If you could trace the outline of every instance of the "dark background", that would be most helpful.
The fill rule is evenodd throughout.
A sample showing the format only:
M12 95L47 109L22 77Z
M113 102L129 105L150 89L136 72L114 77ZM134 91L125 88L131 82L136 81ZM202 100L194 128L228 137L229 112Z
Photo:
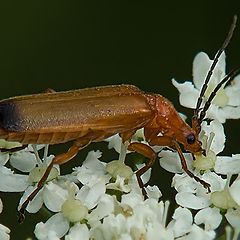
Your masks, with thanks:
M223 41L229 28L233 15L239 13L239 5L230 0L225 6L218 1L179 1L167 3L160 1L19 1L0 3L0 98L41 92L48 88L52 88L58 91L89 87L94 86L126 83L136 85L143 90L162 94L173 102L179 111L185 111L178 103L178 91L170 84L173 77L180 81L190 80L192 73L192 62L195 55L200 51L206 51L212 58ZM32 233L35 223L39 221L36 214L28 215L26 220L22 225L18 225L16 217L16 208L20 195L8 194L1 194L0 196L4 202L4 211L0 216L0 222L11 228L12 234L12 239L24 239ZM227 52L227 64L228 70L240 65L240 23L239 23ZM240 152L237 142L239 134L239 121L228 121L226 132L229 138L225 154ZM160 168L158 162L153 171L155 175L151 184L158 184L164 195L171 197L164 189L169 189L171 181L162 177L169 174ZM70 171L71 167L80 164L74 160L72 164L65 167ZM98 144L90 147L95 149L102 148ZM86 151L80 156L85 157Z

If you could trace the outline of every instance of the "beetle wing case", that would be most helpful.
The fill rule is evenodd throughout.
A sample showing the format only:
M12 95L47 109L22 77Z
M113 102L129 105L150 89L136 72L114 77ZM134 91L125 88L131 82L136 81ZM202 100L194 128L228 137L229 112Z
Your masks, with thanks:
M74 136L67 137L63 140L59 140L61 143L87 134L88 130L95 131L105 131L105 136L123 132L125 129L129 130L138 128L145 125L153 113L143 92L136 87L131 85L114 85L112 86L91 88L62 92L46 93L22 96L7 99L0 102L0 127L9 132L15 132L27 134L32 134L75 133ZM11 140L10 133L7 139ZM56 139L54 143L58 143Z

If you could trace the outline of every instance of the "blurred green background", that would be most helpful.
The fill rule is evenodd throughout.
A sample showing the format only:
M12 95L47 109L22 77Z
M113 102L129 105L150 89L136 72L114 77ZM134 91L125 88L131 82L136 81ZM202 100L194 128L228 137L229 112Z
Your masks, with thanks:
M228 1L226 5L211 1L171 1L167 2L157 1L4 1L0 2L0 73L1 93L0 98L6 98L11 96L41 92L48 88L52 88L58 91L89 87L94 86L126 83L135 85L144 90L162 94L174 103L178 110L187 112L178 103L178 91L170 84L173 77L180 81L190 80L192 73L192 60L198 51L206 51L212 58L223 41L229 28L233 15L239 13L240 2ZM34 225L40 220L36 214L28 215L26 221L21 225L17 224L16 208L20 195L0 193L0 196L4 202L4 211L0 216L0 222L11 228L12 239L24 239L28 236L32 236ZM228 70L240 65L240 23L239 23L230 45L227 50L227 64ZM240 129L239 121L229 121L226 130L229 140L225 154L240 152L238 134ZM170 187L171 181L162 177L166 175L173 176L159 168L158 160L153 172L152 184L158 184L164 195L170 197L170 193L166 192ZM66 170L80 163L73 160L72 165L67 163ZM97 143L86 150L101 148ZM80 156L85 157L86 151Z

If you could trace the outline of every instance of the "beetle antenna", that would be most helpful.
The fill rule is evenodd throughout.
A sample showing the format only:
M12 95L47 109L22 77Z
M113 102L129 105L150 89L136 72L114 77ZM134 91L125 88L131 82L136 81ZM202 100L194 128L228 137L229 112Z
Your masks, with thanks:
M208 100L207 106L203 108L203 113L200 113L201 117L200 116L201 119L198 118L199 113L201 110L201 106L203 99L203 97L205 93L214 70L218 62L221 55L225 49L228 45L233 35L234 30L235 30L237 19L237 15L234 15L232 23L228 32L227 36L219 50L217 52L214 58L211 66L208 72L201 90L200 93L199 97L197 101L196 107L194 111L194 114L192 118L192 126L195 130L198 135L201 129L200 125L202 121L206 114L207 109L208 109L212 99ZM236 73L234 72L236 71L232 71L223 79L223 83L219 84L219 88L217 85L213 92L214 92L212 97L213 99L217 92L223 84L229 80L229 77L231 80Z
M205 94L209 82L213 73L213 71L217 64L221 55L229 43L232 37L234 30L236 26L237 19L237 15L234 15L232 24L231 25L226 38L221 47L217 52L215 56L212 64L208 72L204 83L201 90L196 106L194 113L195 116L197 117L199 113L201 104L203 100L204 92Z
M233 70L223 78L220 82L215 88L210 95L207 101L204 106L204 107L200 113L199 119L198 119L200 123L202 122L206 114L206 113L210 106L213 99L216 95L218 91L223 85L223 84L227 84L228 82L232 81L232 80L237 74L240 70L240 68Z

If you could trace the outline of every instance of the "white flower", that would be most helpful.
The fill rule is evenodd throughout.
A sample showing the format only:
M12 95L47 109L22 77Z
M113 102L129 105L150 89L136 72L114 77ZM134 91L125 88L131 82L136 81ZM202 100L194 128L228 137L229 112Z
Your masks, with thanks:
M10 240L10 229L5 226L1 224L0 225L0 239L3 240Z
M117 201L115 197L105 193L106 185L106 171L96 157L100 157L102 153L91 151L82 166L92 176L80 178L84 184L81 189L75 188L74 192L70 191L66 199L63 203L60 212L54 215L45 223L38 223L35 230L35 234L39 239L58 238L65 236L70 239L82 229L85 233L82 233L85 238L90 237L99 239L101 234L106 239L114 237L122 237L126 236L139 237L143 234L149 239L158 239L159 233L159 227L161 228L166 240L168 236L172 236L172 231L165 228L166 218L164 221L164 216L163 205L158 203L158 199L146 200L144 202L141 191L122 195L122 202ZM154 197L159 196L159 191L157 187L154 187L149 190ZM82 220L87 221L91 228L89 232L86 224L79 224ZM112 226L116 225L120 229L117 231L110 227L109 220ZM82 167L76 168L74 174L82 172ZM129 186L138 185L137 181L131 181ZM105 186L104 191L97 189L101 188L99 184ZM139 227L139 219L142 218L142 225ZM93 169L100 170L94 172ZM130 229L127 225L130 224ZM132 212L134 208L134 213Z
M45 223L41 222L36 225L35 230L35 234L38 239L51 239L51 237L58 239L62 237L69 232L71 234L67 237L70 238L76 229L71 230L70 225L72 224L74 228L75 223L78 223L88 215L88 208L77 199L75 194L79 191L78 187L73 183L66 183L65 187L66 187L64 194L60 195L57 195L53 192L48 194L50 199L52 197L51 201L52 205L48 206L45 202L47 208L52 211L59 212L48 219ZM53 205L54 195L55 195L55 206ZM57 198L60 197L60 199Z
M53 182L49 181L51 180L55 179L58 175L59 173L57 168L53 167L49 175L47 180L49 182L42 187L33 199L34 200L30 201L26 208L27 211L31 213L35 213L40 210L40 209L44 203L51 211L57 211L56 208L58 208L66 194L66 190L56 181L57 182ZM47 168L43 166L41 167L37 167L33 169L30 173L28 177L28 186L20 200L18 208L18 210L20 209L22 205L32 192L37 188L37 184L36 183L40 180L44 173L46 169Z
M206 156L195 156L195 160L192 159L192 155L184 153L184 156L187 162L189 169L197 176L211 185L211 193L207 193L201 184L196 182L195 180L189 177L186 173L181 174L175 174L172 184L178 192L175 197L176 201L180 206L192 209L198 210L194 220L197 225L204 224L204 229L208 231L216 229L220 224L222 220L222 216L219 209L226 209L227 211L226 218L229 217L229 223L234 222L238 222L238 207L237 203L240 201L238 195L239 195L240 187L239 180L234 181L231 187L229 187L229 181L216 174L215 172L210 172L211 169L222 174L230 174L239 173L240 166L239 159L239 154L232 157L218 156L216 155L224 149L225 141L225 136L222 124L215 120L214 120L209 124L203 122L202 127L202 131L199 136L206 151ZM162 166L169 171L176 173L180 173L183 171L181 168L180 160L176 162L176 159L179 159L177 153L168 151L163 151L158 155L161 157L160 162L161 166ZM204 174L200 176L199 173L204 170ZM216 208L210 208L213 204ZM233 215L228 213L234 213L234 218ZM205 217L209 215L210 217Z
M25 191L20 201L18 209L22 204L33 191L36 187L36 183L38 183L41 178L46 170L47 166L54 156L45 157L42 161L39 156L32 152L33 150L31 146L29 146L22 150L16 152L10 153L0 153L0 190L4 192L20 192ZM50 183L49 185L47 184L42 188L30 203L27 207L27 211L34 213L38 211L44 202L53 212L56 206L57 200L61 201L62 192L60 191L61 187L54 183ZM54 179L59 175L58 166L54 166L49 175L47 181ZM11 167L24 174L17 173L3 165L9 162ZM42 148L42 145L36 148L36 150ZM54 207L49 207L52 205Z
M185 175L175 175L173 182L173 184L178 192L176 195L176 201L180 206L185 207L191 209L199 210L194 219L196 224L204 224L206 230L213 230L217 228L221 222L222 218L219 210L215 210L211 216L211 218L204 218L206 212L210 212L214 210L208 207L212 204L211 199L211 193L206 193L201 185L195 184L193 179L190 178L184 174ZM210 183L212 188L217 190L221 190L225 187L223 187L224 180L223 180L215 174L204 174L203 177L204 180L207 181L204 175L207 175L208 183ZM216 177L219 180L216 183Z
M9 240L10 238L10 234L9 236L10 232L10 229L5 226L1 224L0 225L0 239L3 240ZM0 198L0 214L2 213L3 207L2 201Z
M228 119L235 119L240 118L240 75L237 75L231 83L231 84L225 87L224 86L219 90L207 112L206 117L213 119L217 119L223 123ZM186 107L191 108L195 108L197 100L199 96L201 88L205 80L207 74L213 61L209 59L206 53L202 52L198 53L193 62L193 81L194 85L190 82L186 82L181 84L177 82L173 79L172 81L173 85L177 88L180 93L180 104ZM219 61L214 70L208 86L207 90L204 95L204 101L205 103L213 90L217 85L225 76L225 53L223 53L219 59Z
M171 228L167 229L164 224L167 207L165 208L163 201L158 203L156 200L149 200L143 201L140 197L138 201L135 197L134 205L129 205L128 202L123 201L122 203L118 203L121 210L118 214L110 214L104 218L102 223L95 226L91 231L91 236L96 239L154 239L174 239L173 231ZM130 195L132 194L126 194L130 196L129 197L130 203L132 203Z
M4 153L0 152L0 191L7 192L18 192L27 191L28 187L32 188L34 181L38 182L47 167L43 166L50 161L54 156L50 156L40 163L42 167L36 167L38 162L35 155L32 151L30 147L24 149L10 154L8 153ZM11 169L6 167L5 165L8 161L12 168L24 173L25 174L16 173ZM59 174L55 170L51 171L51 177L54 178ZM39 172L40 169L43 172ZM30 175L26 175L27 172ZM36 174L38 176L36 179ZM35 176L35 179L32 177Z

